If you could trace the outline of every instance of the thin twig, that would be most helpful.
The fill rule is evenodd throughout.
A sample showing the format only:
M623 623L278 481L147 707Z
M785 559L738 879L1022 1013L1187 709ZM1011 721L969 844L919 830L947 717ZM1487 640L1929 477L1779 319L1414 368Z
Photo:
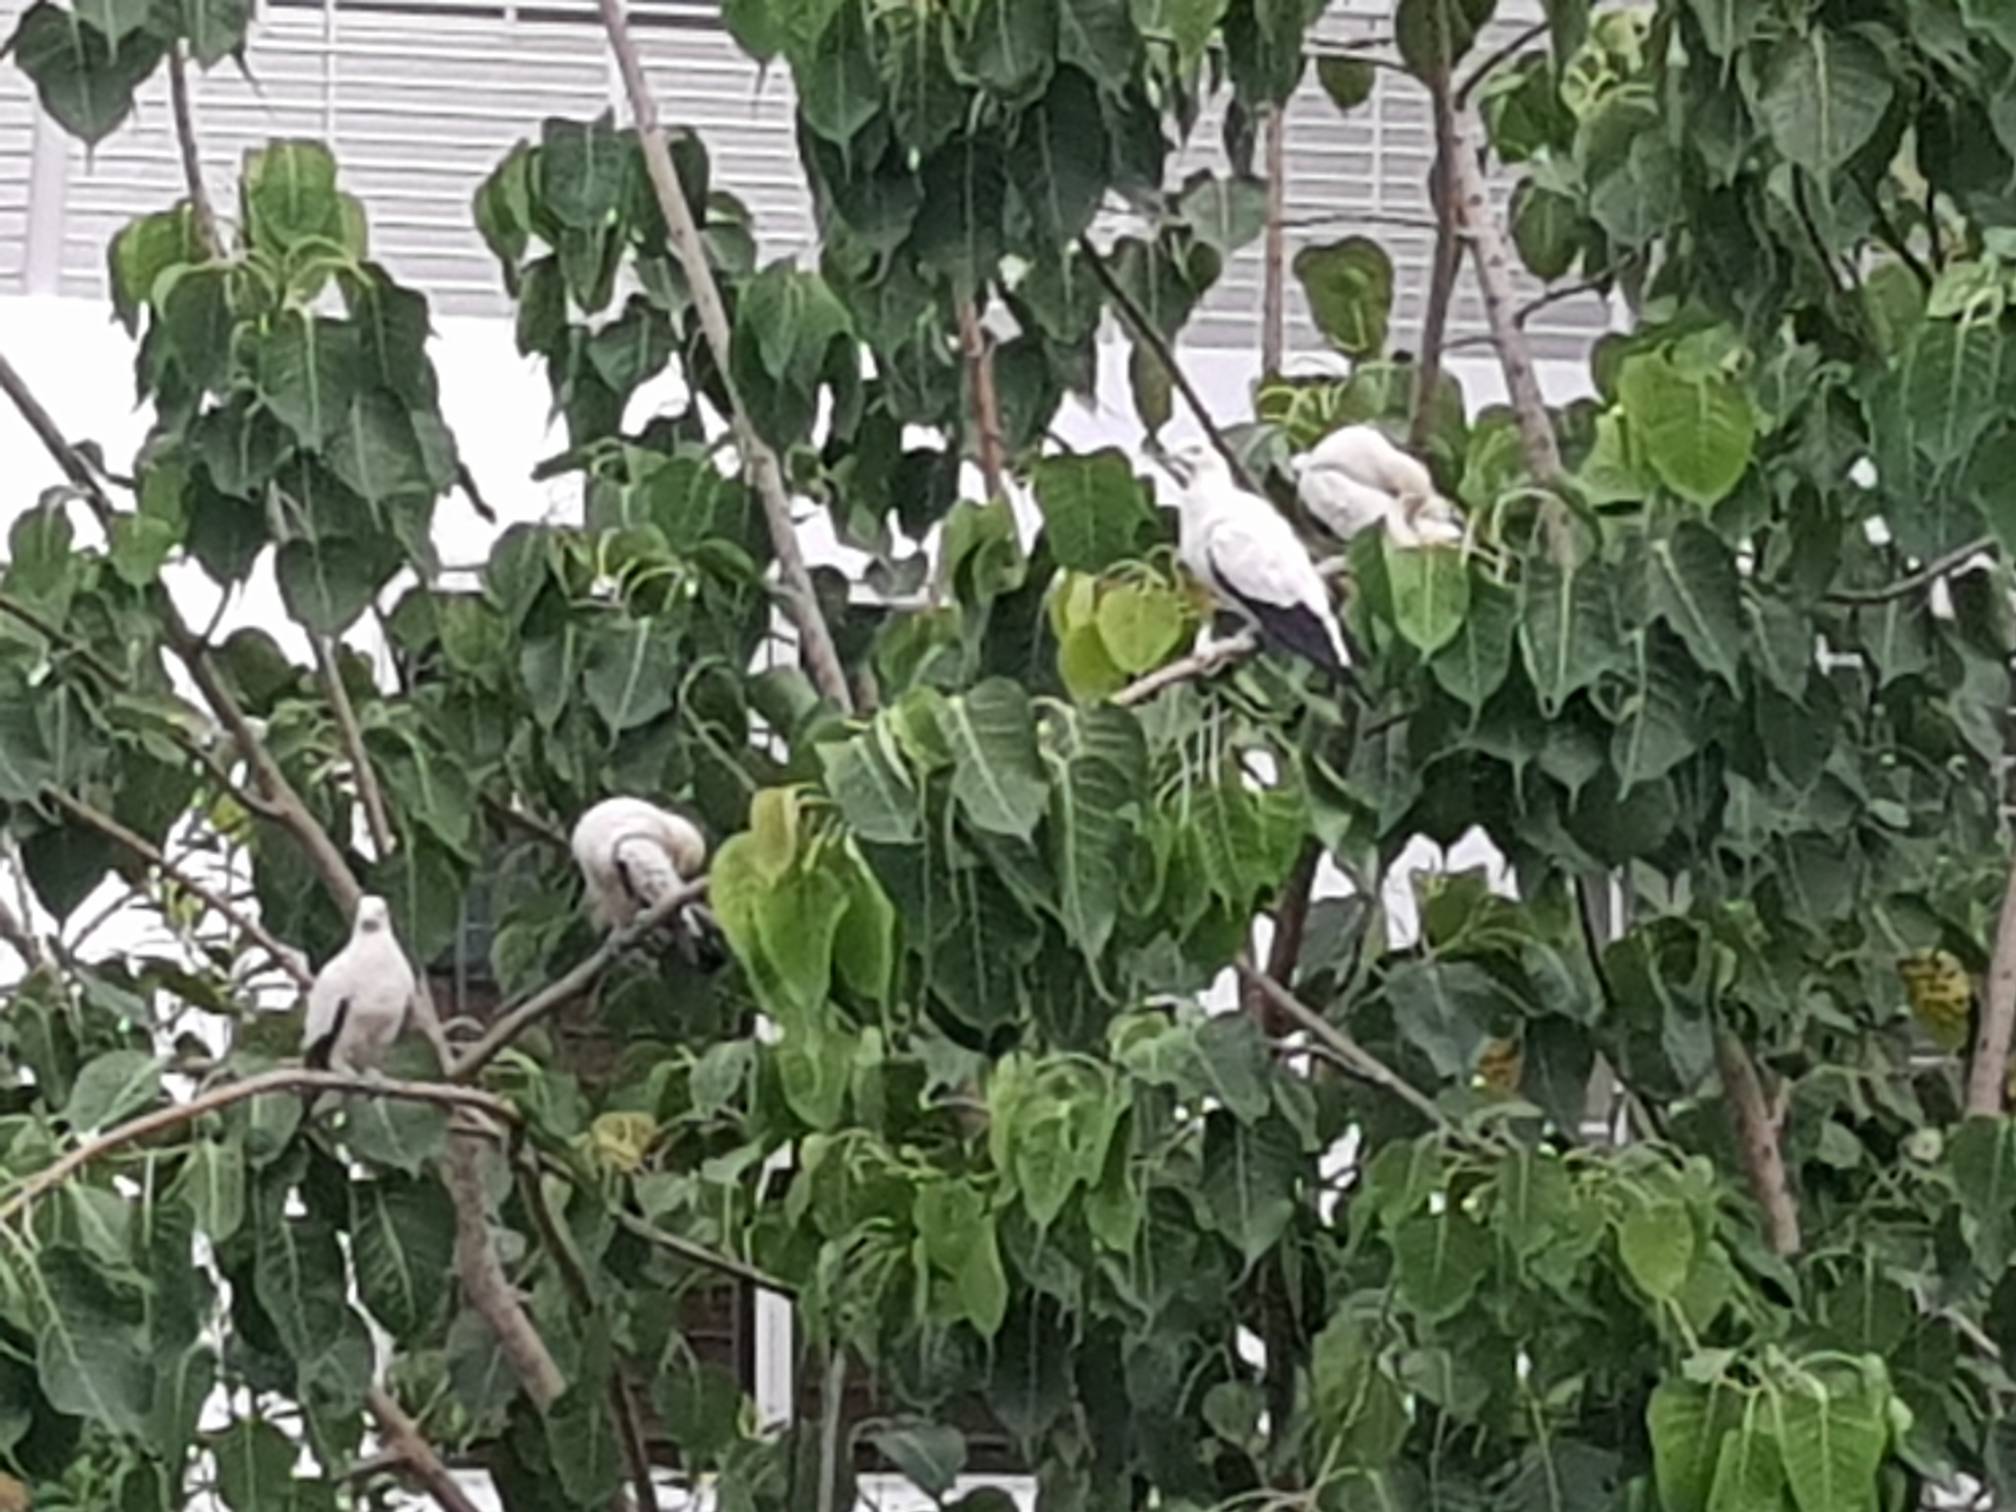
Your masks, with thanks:
M1715 1052L1731 1119L1753 1194L1763 1212L1767 1244L1775 1254L1786 1257L1797 1254L1802 1244L1799 1212L1790 1186L1781 1145L1782 1130L1764 1094L1751 1056L1733 1033L1725 1028L1716 1031Z
M0 353L0 387L73 486L86 497L102 520L110 517L113 508L96 477L82 457L70 444L15 368Z
M1115 693L1111 701L1119 707L1132 707L1175 685L1208 677L1224 667L1255 654L1261 643L1256 632L1247 630L1221 640L1213 641L1203 649L1153 670Z
M2016 1031L2016 862L2012 864L2002 903L1969 1064L1966 1109L1970 1116L1999 1117L2004 1111L2012 1036Z
M46 956L39 942L13 908L0 899L0 939L13 948L30 970L46 963Z
M599 0L600 13L623 80L647 170L729 403L731 427L745 469L761 499L781 578L781 598L797 629L813 681L825 697L843 712L853 712L854 702L847 675L823 616L797 536L778 458L752 425L732 378L731 331L705 248L659 123L657 108L625 16L623 0Z
M123 688L129 683L124 673L104 660L91 648L51 623L36 611L10 596L0 595L0 612L28 627L49 641L54 646L74 656L113 686Z
M482 795L485 806L507 826L517 828L528 836L563 850L570 848L570 837L562 830L536 815L526 813L487 792Z
M378 1424L390 1460L406 1470L446 1512L481 1512L475 1503L461 1487L410 1416L384 1388L375 1385L367 1390L364 1404Z
M198 246L207 258L215 259L223 256L224 248L217 221L203 177L182 45L178 40L169 47L167 60L173 118Z
M1324 849L1320 842L1307 840L1282 888L1273 913L1273 930L1266 966L1267 978L1292 990L1295 974L1299 962L1314 885ZM1246 988L1246 1011L1265 1035L1278 1036L1288 1032L1282 1014L1263 990L1250 984Z
M577 965L502 1017L453 1064L452 1078L466 1082L535 1023L586 993L625 949L647 937L651 931L706 892L707 880L703 877L688 882L633 920L628 926L611 932L603 942Z
M1823 595L1825 602L1849 606L1882 605L1927 587L1976 555L1993 550L1996 543L1993 536L1984 536L1939 556L1917 571L1879 589L1834 591Z
M1095 276L1140 340L1145 342L1184 399L1198 423L1243 488L1259 492L1239 455L1231 446L1181 366L1169 340L1140 307L1110 269L1088 234L1078 237L1079 249Z
M378 860L382 862L393 850L395 842L381 790L367 752L360 725L341 674L336 645L331 637L316 635L311 637L320 675L349 762Z
M1350 1067L1354 1073L1394 1094L1438 1127L1446 1128L1449 1122L1437 1104L1340 1029L1300 1001L1278 983L1243 960L1234 963L1241 980L1258 988L1285 1014L1318 1039Z
M840 1423L845 1384L847 1356L844 1344L835 1339L829 1346L829 1357L822 1391L820 1447L820 1481L816 1500L817 1512L834 1512L838 1488Z
M1286 349L1286 239L1285 216L1287 170L1286 131L1286 106L1277 103L1267 107L1263 126L1266 182L1265 227L1260 345L1261 372L1263 379L1280 374Z
M157 1109L98 1135L27 1178L0 1208L0 1224L7 1221L86 1167L113 1152L254 1097L287 1092L332 1092L457 1108L473 1108L505 1123L515 1123L519 1116L508 1102L484 1091L437 1082L410 1082L285 1066L212 1089L187 1101Z
M1533 316L1551 306L1585 294L1601 293L1606 285L1618 276L1618 269L1614 267L1599 275L1549 289L1522 304L1516 311L1515 322L1522 331ZM1445 353L1479 346L1495 345L1495 338L1487 332L1463 336L1446 344Z
M176 865L157 846L102 811L54 787L44 788L45 796L61 810L141 858L231 923L239 932L261 945L303 989L312 984L312 974L302 965L297 956L279 941L261 922L241 911L223 896Z
M975 301L961 296L957 301L957 316L969 387L971 412L976 432L976 455L989 500L1004 499L1004 440L994 373L992 345L983 327Z
M616 1223L638 1238L698 1267L750 1285L784 1298L795 1299L798 1294L796 1287L755 1267L658 1228L647 1221L619 1208L612 1210Z

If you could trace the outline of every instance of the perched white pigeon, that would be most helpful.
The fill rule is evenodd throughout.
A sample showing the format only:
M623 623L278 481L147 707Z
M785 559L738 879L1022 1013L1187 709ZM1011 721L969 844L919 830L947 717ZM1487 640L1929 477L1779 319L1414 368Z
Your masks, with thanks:
M1346 543L1367 528L1383 524L1396 545L1405 546L1461 542L1463 523L1453 504L1437 495L1431 474L1423 464L1393 444L1376 426L1356 423L1332 432L1307 453L1291 460L1301 500L1319 522Z
M414 972L394 934L386 901L368 894L358 901L351 940L318 972L308 992L303 1055L304 1064L313 1069L329 1069L354 1074L379 1067L402 1029L415 989Z
M708 853L700 831L684 818L635 797L611 797L592 806L578 820L571 837L572 852L584 878L591 916L599 928L612 929L628 925L642 912L700 873Z
M1182 561L1225 605L1255 625L1264 637L1305 658L1334 677L1342 677L1350 660L1323 580L1294 529L1267 499L1238 487L1226 462L1208 442L1194 442L1168 455L1165 463L1184 486L1179 496Z

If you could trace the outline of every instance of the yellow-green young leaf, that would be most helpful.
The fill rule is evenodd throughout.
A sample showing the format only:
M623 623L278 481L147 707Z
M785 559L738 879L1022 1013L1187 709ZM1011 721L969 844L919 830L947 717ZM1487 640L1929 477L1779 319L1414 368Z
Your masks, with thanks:
M769 887L756 906L763 957L773 966L786 999L780 1010L808 1011L825 1002L831 983L834 941L842 917L850 903L849 889L840 879L824 868L811 869L801 866Z
M1136 675L1159 665L1180 640L1184 621L1184 602L1173 590L1156 583L1137 582L1119 584L1107 589L1098 601L1097 620L1100 637L1113 663L1123 672Z
M1302 285L1317 326L1335 347L1351 357L1376 356L1385 346L1394 288L1394 271L1390 257L1379 243L1363 237L1350 237L1328 245L1304 248L1293 260L1293 271Z
M1046 607L1053 636L1061 643L1075 628L1092 624L1096 618L1099 596L1100 580L1092 574L1066 570L1059 573L1046 600Z
M1638 1207L1621 1222L1618 1231L1619 1256L1634 1282L1653 1300L1667 1300L1679 1292L1694 1264L1696 1237L1692 1219L1686 1208L1676 1202L1654 1201Z
M917 1190L913 1208L913 1221L931 1263L951 1275L961 1274L986 1217L986 1203L979 1190L965 1179L944 1179L931 1182Z
M623 1174L633 1174L641 1168L657 1135L657 1121L647 1113L620 1110L603 1113L594 1120L588 1135L589 1146L598 1163L609 1170Z
M855 1046L854 1037L841 1028L830 1006L822 1004L787 1025L776 1052L779 1077L787 1103L793 1113L816 1130L829 1131L837 1127L843 1114Z
M1785 1504L1785 1469L1777 1441L1765 1427L1754 1405L1745 1412L1742 1423L1723 1436L1706 1504L1706 1512L1781 1512Z
M1727 496L1750 465L1755 442L1756 416L1748 397L1732 383L1716 374L1684 375L1661 353L1641 353L1625 362L1619 392L1629 424L1643 444L1647 460L1663 482L1682 497L1706 509Z
M1425 655L1432 655L1454 640L1461 629L1468 610L1470 589L1469 572L1460 550L1439 546L1400 547L1387 536L1381 539L1396 626L1403 637Z
M764 878L774 884L789 871L798 854L800 803L797 791L790 787L771 787L758 792L751 801L748 830L752 843L751 858Z
M857 856L848 853L839 865L848 900L834 939L833 958L840 977L852 991L877 1002L887 1002L895 968L898 921L896 910L877 878Z
M1008 1285L1000 1257L995 1223L990 1215L979 1223L957 1276L958 1294L967 1319L979 1333L990 1339L998 1333L1004 1320L1008 1302Z
M1108 697L1127 685L1128 677L1113 661L1097 623L1084 623L1075 627L1059 641L1058 670L1068 692L1079 703L1093 703Z

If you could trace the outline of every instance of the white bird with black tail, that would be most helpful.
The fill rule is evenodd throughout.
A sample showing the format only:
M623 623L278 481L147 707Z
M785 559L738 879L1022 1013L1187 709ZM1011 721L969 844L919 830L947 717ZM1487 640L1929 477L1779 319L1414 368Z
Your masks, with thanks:
M302 1057L307 1068L357 1074L379 1068L402 1030L416 989L414 972L395 936L386 900L368 894L358 899L351 938L318 972L308 991Z
M1431 474L1421 462L1392 443L1376 426L1358 423L1338 429L1291 462L1300 499L1313 516L1342 541L1348 542L1367 529L1383 525L1393 543L1403 547L1460 543L1465 535L1462 517L1453 504L1437 494Z
M1222 604L1253 624L1265 639L1308 660L1334 678L1342 679L1350 660L1324 581L1293 527L1268 500L1237 485L1224 458L1207 442L1195 442L1166 455L1163 462L1183 486L1179 494L1181 558L1188 570L1213 591Z
M580 816L571 835L571 850L584 879L590 915L598 927L611 931L631 924L638 916L700 874L707 860L707 843L697 827L684 818L641 799L618 796L599 801ZM706 961L712 953L689 917L681 940L689 960Z

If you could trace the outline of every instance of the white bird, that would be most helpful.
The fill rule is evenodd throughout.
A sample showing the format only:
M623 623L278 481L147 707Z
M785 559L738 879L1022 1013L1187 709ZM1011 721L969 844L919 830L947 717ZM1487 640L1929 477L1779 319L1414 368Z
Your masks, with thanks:
M352 937L323 967L309 988L303 1040L303 1063L310 1068L359 1073L379 1067L402 1030L415 989L415 974L394 934L387 904L381 896L365 895L357 904Z
M1184 486L1179 494L1181 557L1186 567L1212 590L1222 603L1255 625L1262 635L1341 679L1350 660L1323 579L1294 529L1266 498L1238 487L1226 462L1208 442L1194 442L1165 457L1166 465Z
M634 797L610 797L592 806L578 819L571 837L571 850L584 878L591 918L602 929L620 928L699 874L705 864L708 848L699 830L685 818Z
M1455 506L1436 493L1432 476L1423 464L1393 444L1378 428L1368 423L1343 427L1322 439L1312 450L1290 461L1302 502L1325 527L1346 543L1371 526L1383 524L1396 545L1457 544L1463 539L1463 524Z

